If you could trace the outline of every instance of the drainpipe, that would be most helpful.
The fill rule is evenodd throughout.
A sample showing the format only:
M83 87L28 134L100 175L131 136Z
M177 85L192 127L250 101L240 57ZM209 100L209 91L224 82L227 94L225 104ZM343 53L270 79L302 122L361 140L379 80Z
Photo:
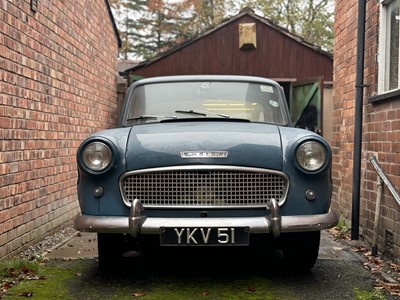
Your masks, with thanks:
M364 74L364 60L365 38L365 27L366 5L366 0L358 0L358 14L357 47L356 76L356 85L355 108L354 131L354 142L353 165L353 174L352 197L352 209L351 232L351 240L359 240L359 228L360 206L360 188L361 166L361 156L362 134L362 124L363 102Z

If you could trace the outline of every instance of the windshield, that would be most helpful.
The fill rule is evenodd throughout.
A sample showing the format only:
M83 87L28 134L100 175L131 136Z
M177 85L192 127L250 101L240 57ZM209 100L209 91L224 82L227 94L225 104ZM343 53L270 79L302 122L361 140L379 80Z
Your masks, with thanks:
M187 81L183 82L171 82L155 83L144 85L140 85L134 89L129 100L128 110L125 114L125 124L130 125L141 123L157 122L168 119L195 118L227 118L244 119L253 122L262 122L283 125L288 124L284 113L285 109L281 95L275 86L264 83L234 82L215 81Z

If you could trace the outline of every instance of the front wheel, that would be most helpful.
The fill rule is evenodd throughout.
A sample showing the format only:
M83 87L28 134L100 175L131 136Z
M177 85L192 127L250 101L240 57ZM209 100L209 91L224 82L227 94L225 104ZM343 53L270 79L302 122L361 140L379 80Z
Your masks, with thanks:
M99 268L101 272L106 273L115 270L119 266L120 266L123 258L123 254L128 250L128 236L121 234L99 233L97 234L98 248L98 256Z
M292 270L303 272L312 269L315 264L318 257L320 242L320 231L313 232L289 233L284 234L280 237L281 241L281 246L284 257L285 262L288 267Z

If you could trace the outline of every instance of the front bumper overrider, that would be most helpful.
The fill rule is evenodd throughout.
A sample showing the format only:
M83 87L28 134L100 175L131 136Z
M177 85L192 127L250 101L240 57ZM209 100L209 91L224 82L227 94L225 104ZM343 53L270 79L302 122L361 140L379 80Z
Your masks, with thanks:
M139 200L135 200L132 204L129 217L117 216L98 216L79 214L75 217L74 224L75 229L85 232L112 233L125 233L136 237L140 234L159 234L160 228L165 227L178 227L176 228L189 227L249 227L249 234L270 233L277 238L281 232L294 232L317 231L334 227L338 224L338 215L333 211L323 214L286 216L281 216L279 212L279 206L276 200L272 199L266 209L266 215L262 217L208 218L161 218L147 217L144 209Z

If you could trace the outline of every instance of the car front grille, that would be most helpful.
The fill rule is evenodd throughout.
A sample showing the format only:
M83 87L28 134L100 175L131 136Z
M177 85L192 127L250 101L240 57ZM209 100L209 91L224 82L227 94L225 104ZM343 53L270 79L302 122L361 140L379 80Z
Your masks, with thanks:
M129 172L121 176L120 189L125 203L128 207L136 199L140 200L144 207L161 207L165 208L172 207L256 207L265 206L272 197L282 204L285 200L288 188L288 179L284 173L271 170L253 168L221 167L188 166L183 168L161 168Z

